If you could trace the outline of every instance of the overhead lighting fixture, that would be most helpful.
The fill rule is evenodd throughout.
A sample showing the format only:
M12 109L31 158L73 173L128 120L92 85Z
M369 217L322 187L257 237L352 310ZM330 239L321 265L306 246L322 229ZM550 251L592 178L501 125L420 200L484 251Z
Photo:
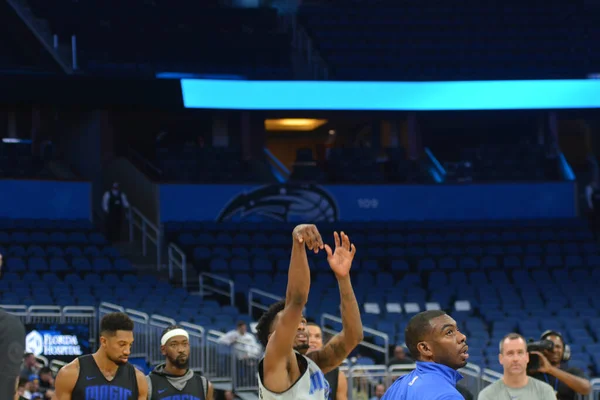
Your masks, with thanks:
M282 119L269 119L265 120L265 127L267 131L312 131L327 123L327 120L321 119L297 118L286 118Z

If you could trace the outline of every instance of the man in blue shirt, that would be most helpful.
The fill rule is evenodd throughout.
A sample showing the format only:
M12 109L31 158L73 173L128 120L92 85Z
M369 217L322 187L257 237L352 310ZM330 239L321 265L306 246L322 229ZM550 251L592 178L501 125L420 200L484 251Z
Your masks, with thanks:
M430 310L418 314L412 317L405 330L406 344L412 356L416 361L417 368L410 373L396 380L384 395L382 400L464 400L463 396L456 390L456 384L462 377L456 370L465 366L468 358L468 347L466 343L466 336L459 331L455 321L443 311L435 310Z

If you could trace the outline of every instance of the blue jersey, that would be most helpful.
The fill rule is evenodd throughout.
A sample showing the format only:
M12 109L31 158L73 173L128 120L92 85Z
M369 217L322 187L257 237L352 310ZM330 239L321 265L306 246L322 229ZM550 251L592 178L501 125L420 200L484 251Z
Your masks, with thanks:
M416 362L417 368L410 373L396 380L385 393L381 400L464 400L464 397L456 390L456 383L463 377L458 372L451 368L444 365L431 362Z

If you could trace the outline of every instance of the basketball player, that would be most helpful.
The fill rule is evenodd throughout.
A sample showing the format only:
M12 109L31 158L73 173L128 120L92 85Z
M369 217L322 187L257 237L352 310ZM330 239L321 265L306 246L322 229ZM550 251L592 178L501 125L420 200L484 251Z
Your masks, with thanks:
M314 225L298 225L293 232L293 245L285 300L274 304L263 314L257 326L257 336L265 348L264 358L259 363L258 373L259 385L259 398L265 400L327 400L329 395L329 385L323 375L339 366L353 348L361 342L363 335L359 309L350 281L349 273L356 250L346 235L342 232L341 237L335 232L335 252L328 246L323 244L320 234ZM305 356L308 349L308 335L306 329L306 321L302 314L303 309L308 299L310 284L310 271L304 245L316 253L321 249L325 248L330 267L337 277L342 301L343 330L324 347Z
M330 391L329 400L347 400L348 391L346 375L337 367L325 374L325 377L330 386ZM315 323L308 323L307 325L309 344L309 353L323 348L323 336L321 327Z
M169 399L204 400L213 400L213 386L205 377L195 373L188 368L190 352L189 335L187 331L177 325L173 325L166 328L161 335L161 352L166 358L166 362L157 366L146 378L148 383L148 400Z
M100 347L94 354L80 356L72 362L61 368L55 380L55 395L54 400L146 400L148 395L148 386L143 373L127 362L133 342L133 322L124 312L106 314L101 320L100 333Z
M25 343L25 329L19 318L0 309L0 353L2 356L0 359L0 399L12 399L15 394L15 382L18 382L22 358L24 353ZM2 254L0 254L0 277L1 277L3 261Z

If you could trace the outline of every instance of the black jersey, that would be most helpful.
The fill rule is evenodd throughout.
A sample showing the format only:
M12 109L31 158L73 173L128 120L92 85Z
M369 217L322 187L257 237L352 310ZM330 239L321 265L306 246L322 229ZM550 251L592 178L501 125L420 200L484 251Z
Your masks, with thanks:
M137 400L139 396L135 367L129 363L119 366L114 378L110 381L107 380L97 365L92 355L85 355L78 358L80 367L79 374L72 396L72 400Z

